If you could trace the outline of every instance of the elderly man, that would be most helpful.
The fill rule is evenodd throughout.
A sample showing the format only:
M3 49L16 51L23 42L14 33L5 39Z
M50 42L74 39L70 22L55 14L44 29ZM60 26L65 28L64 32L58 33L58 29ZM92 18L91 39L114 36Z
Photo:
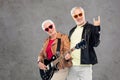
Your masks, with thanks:
M43 46L38 57L38 67L39 67L41 71L40 73L43 71L41 70L45 70L45 71L49 69L45 64L44 60L47 59L48 61L52 61L50 60L54 57L52 56L56 56L59 54L60 57L62 54L63 58L62 59L60 58L57 64L57 68L60 70L55 71L55 74L54 72L53 77L51 74L50 78L47 78L49 75L47 77L43 78L43 76L47 75L45 74L41 74L41 75L43 79L44 80L65 80L67 76L69 67L73 66L72 65L72 61L69 59L71 59L68 53L65 55L64 56L65 52L67 52L70 48L70 44L68 36L59 32L56 31L56 28L54 23L52 22L54 21L49 20L45 20L42 24L42 28L49 36L44 42ZM57 54L56 55L58 49L58 51L60 52ZM58 45L60 45L59 48L59 50L58 47ZM50 66L52 66L51 64Z
M78 49L74 51L73 51L71 55L73 59L72 58L73 65L70 69L68 78L66 79L71 80L92 80L92 65L96 64L97 63L97 59L96 54L94 48L95 46L96 48L99 44L100 42L99 38L100 40L100 17L98 17L98 20L93 19L94 25L93 25L89 23L85 20L85 13L83 9L84 8L78 7L73 7L71 11L71 15L76 24L76 26L71 29L69 33L70 42L70 46L71 48L76 45L75 44L79 42L83 39L86 41L86 48L82 49Z

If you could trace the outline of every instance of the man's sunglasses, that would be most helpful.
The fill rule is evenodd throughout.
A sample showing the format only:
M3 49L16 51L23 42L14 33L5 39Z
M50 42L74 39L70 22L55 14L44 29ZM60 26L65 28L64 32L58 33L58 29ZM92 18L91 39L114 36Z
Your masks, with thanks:
M81 13L77 14L79 15L74 15L74 18L78 18L79 17L77 16L82 17L83 14Z
M48 28L45 28L45 31L48 32L50 28L51 30L53 27L53 25L49 25Z

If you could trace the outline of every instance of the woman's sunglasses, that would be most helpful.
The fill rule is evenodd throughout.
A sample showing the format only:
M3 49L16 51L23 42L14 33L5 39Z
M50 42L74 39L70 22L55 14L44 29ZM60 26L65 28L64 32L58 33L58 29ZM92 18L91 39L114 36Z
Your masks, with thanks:
M48 28L45 28L45 31L48 32L50 28L51 30L53 27L53 25L49 25Z

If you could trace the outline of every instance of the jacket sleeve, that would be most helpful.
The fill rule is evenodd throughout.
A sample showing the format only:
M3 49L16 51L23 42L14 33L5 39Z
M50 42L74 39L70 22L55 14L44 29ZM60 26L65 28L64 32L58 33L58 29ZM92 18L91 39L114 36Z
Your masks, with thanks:
M90 42L93 47L97 47L99 45L100 41L100 26L93 26L92 24L92 27L91 32L92 30L91 34L91 38L93 39L89 40L92 42Z
M44 49L45 43L47 39L46 39L43 45L42 44L42 49L40 51L38 55L38 62L41 61L39 62L43 62L44 58L45 58L44 53L43 49L44 51L43 47Z
M43 62L44 58L44 56L43 49L41 49L39 54L38 57L38 62Z
M63 50L63 54L64 53L70 49L70 43L69 39L67 35L63 35L62 38L63 48L62 52Z
M65 54L70 50L70 41L67 35L64 35L62 39L64 40L62 40L63 42L63 50L62 50L64 55ZM71 62L72 58L72 57L68 60L64 60L68 62L64 64L66 64L70 66L68 67L72 66L72 60Z

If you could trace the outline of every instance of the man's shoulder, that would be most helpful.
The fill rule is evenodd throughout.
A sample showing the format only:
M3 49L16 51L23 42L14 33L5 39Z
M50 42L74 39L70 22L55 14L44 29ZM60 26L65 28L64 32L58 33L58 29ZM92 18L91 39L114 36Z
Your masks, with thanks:
M93 29L94 27L94 25L88 22L84 25L85 29Z

